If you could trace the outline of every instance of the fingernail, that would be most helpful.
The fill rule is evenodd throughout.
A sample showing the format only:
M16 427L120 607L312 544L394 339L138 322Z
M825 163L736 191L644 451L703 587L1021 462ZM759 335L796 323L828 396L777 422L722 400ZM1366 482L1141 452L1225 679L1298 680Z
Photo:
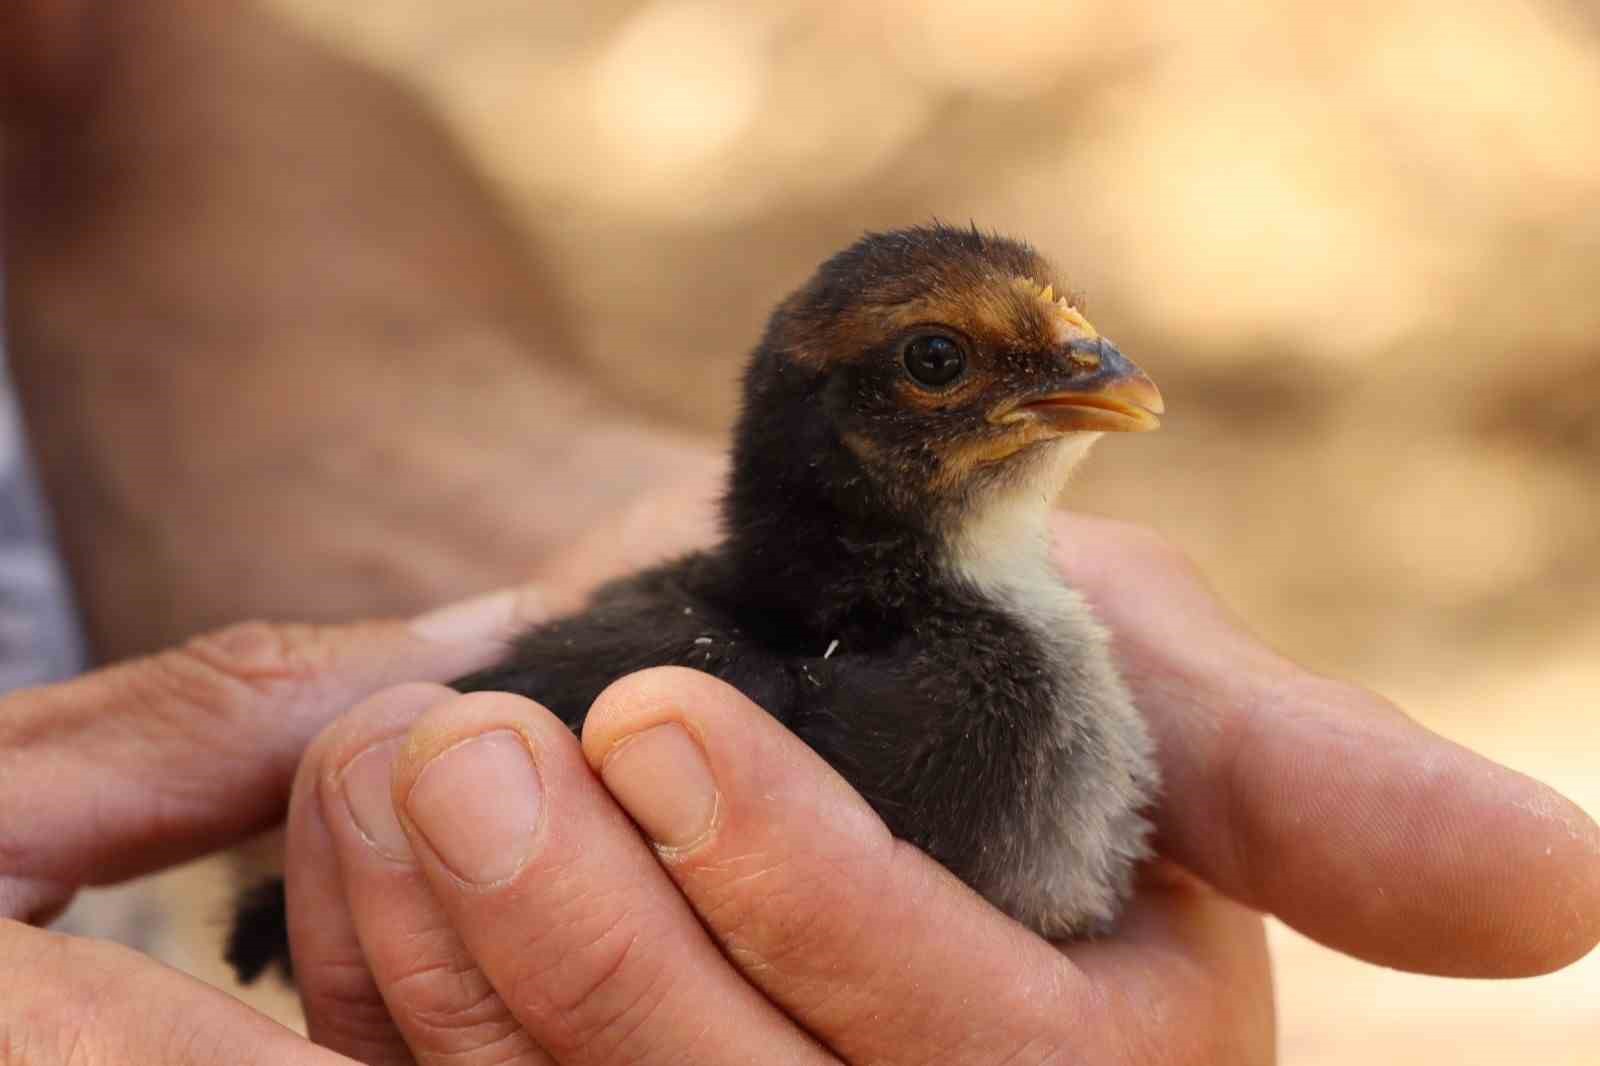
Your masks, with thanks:
M528 589L511 589L489 593L463 601L442 606L417 617L411 623L412 632L425 639L441 643L468 644L514 637L521 627L537 620L544 612L538 610L533 592Z
M654 726L618 743L602 763L601 774L604 784L646 834L660 847L685 848L707 836L715 821L718 804L716 784L702 750L679 723L668 723Z
M406 799L407 812L440 859L462 880L476 884L494 883L513 875L531 855L543 801L542 786L528 746L518 733L499 729L467 740L437 755L423 768Z
M340 786L351 817L361 835L378 853L388 859L405 861L410 859L409 843L395 813L392 802L391 779L394 757L403 738L398 737L373 745L357 756L340 773Z

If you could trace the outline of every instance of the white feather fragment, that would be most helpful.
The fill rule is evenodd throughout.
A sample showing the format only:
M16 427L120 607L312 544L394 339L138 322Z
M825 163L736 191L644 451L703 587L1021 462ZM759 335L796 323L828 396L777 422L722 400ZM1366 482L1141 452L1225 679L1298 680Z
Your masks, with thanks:
M833 639L825 651L822 657L825 660L831 657L832 655L838 647L840 642L838 639Z

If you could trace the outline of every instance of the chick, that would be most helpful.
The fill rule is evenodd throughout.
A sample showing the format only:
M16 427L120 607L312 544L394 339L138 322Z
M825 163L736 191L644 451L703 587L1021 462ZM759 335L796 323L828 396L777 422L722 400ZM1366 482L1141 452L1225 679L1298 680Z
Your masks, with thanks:
M603 586L586 612L538 626L517 640L500 665L457 681L457 690L506 690L537 699L578 732L594 698L621 674L666 663L696 668L731 683L815 749L865 797L897 836L920 847L1012 917L1052 940L1110 930L1147 844L1142 812L1158 785L1150 738L1109 656L1106 634L1050 561L1048 517L1058 491L1101 433L1155 429L1163 404L1157 388L1056 291L1054 269L1027 244L976 230L933 225L867 235L830 259L774 312L746 370L719 546ZM229 958L244 972L286 957L280 892L268 888L242 911Z

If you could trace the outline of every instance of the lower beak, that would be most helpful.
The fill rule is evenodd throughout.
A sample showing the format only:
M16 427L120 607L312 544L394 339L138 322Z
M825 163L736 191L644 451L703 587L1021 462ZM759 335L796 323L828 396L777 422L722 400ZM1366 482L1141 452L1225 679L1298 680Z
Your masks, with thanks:
M1073 380L1069 387L1040 394L1024 401L1017 409L1030 412L1062 431L1140 432L1157 428L1165 405L1161 394L1149 377L1110 343L1100 339L1085 347L1079 355L1097 361L1086 374Z

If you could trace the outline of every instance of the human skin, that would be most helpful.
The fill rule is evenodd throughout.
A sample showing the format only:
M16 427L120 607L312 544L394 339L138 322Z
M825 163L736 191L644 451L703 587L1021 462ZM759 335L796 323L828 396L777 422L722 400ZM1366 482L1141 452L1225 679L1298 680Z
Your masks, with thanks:
M1142 530L1104 519L1061 517L1057 558L1113 629L1115 652L1158 738L1169 797L1154 811L1161 853L1116 937L1058 950L1010 922L913 849L894 843L867 806L801 744L731 689L692 671L661 669L623 679L599 700L580 743L535 703L502 694L455 695L433 683L493 659L507 635L548 610L539 588L488 598L415 622L326 627L245 626L52 688L16 693L0 704L0 908L35 921L61 907L76 886L138 875L244 839L289 808L288 874L297 975L316 1049L223 996L123 948L0 923L0 1001L27 1005L0 1018L0 1045L28 1050L22 1061L313 1062L590 1062L719 1061L766 1047L765 1061L995 1061L1047 1061L1069 1053L1108 1063L1243 1063L1272 1061L1272 996L1259 912L1267 910L1330 946L1378 963L1432 973L1502 977L1542 973L1578 958L1600 938L1600 830L1565 798L1419 727L1378 696L1301 671L1237 628L1178 554ZM658 787L686 777L682 745L644 746L663 724L679 723L709 766L717 796L710 830L697 829L693 791ZM541 811L521 822L506 737L530 750L539 767ZM488 733L500 755L452 782L432 760ZM620 551L589 562L589 581L648 560Z
M394 87L316 50L243 3L174 0L117 5L82 35L86 5L23 3L0 46L11 355L96 650L109 659L176 644L202 627L241 617L332 618L400 611L532 573L537 591L420 626L246 627L0 703L0 909L11 918L42 921L83 884L113 882L236 843L280 817L304 746L345 709L395 682L444 681L493 658L508 627L577 603L596 580L705 539L718 462L693 444L644 424L572 370L513 235L445 137ZM445 1048L481 1059L595 1061L631 1050L681 1057L705 1049L684 1041L771 1039L799 1056L870 1058L958 1028L993 1039L959 1049L973 1061L1103 1048L1103 1061L1261 1061L1270 1056L1271 998L1256 911L1271 911L1326 943L1372 961L1430 972L1502 976L1543 972L1581 955L1600 934L1595 826L1569 802L1417 728L1377 696L1297 670L1238 629L1170 548L1127 526L1063 517L1060 561L1114 630L1117 654L1160 742L1169 800L1156 812L1163 857L1117 939L1060 953L1020 934L909 850L895 845L832 776L752 708L704 679L671 671L633 678L609 694L581 748L525 700L453 702L438 688L393 690L330 726L300 769L289 872L299 905L294 933L312 1031L333 1049L371 1061L438 1060ZM0 1045L25 1061L344 1062L274 1027L236 1003L124 948L0 924L0 1004ZM425 759L474 732L508 727L534 739L545 777L544 834L583 834L600 862L574 898L530 904L557 854L538 850L495 892L470 891L440 870L407 814L404 862L373 868L332 777L378 737L415 736L391 775L404 808ZM658 713L700 731L724 818L693 851L655 854L632 827L676 824L646 800L649 767L604 756ZM576 961L571 972L510 972L506 948L626 920L649 921L626 968L595 945L542 941ZM717 1015L608 1009L661 994L636 982L652 973L720 992ZM390 191L352 219L346 206L378 176ZM668 971L652 937L684 946ZM718 885L705 877L728 868L761 874ZM463 839L482 820L444 812ZM1033 1007L1001 1019L983 1011L998 1002ZM777 807L752 782L782 786Z
M711 463L701 443L646 419L579 371L551 277L442 126L404 89L309 40L253 4L236 0L149 0L94 6L23 0L9 8L0 40L0 184L9 361L94 653L103 661L160 649L242 617L314 622L410 611L534 574L572 541L611 521L643 491Z

